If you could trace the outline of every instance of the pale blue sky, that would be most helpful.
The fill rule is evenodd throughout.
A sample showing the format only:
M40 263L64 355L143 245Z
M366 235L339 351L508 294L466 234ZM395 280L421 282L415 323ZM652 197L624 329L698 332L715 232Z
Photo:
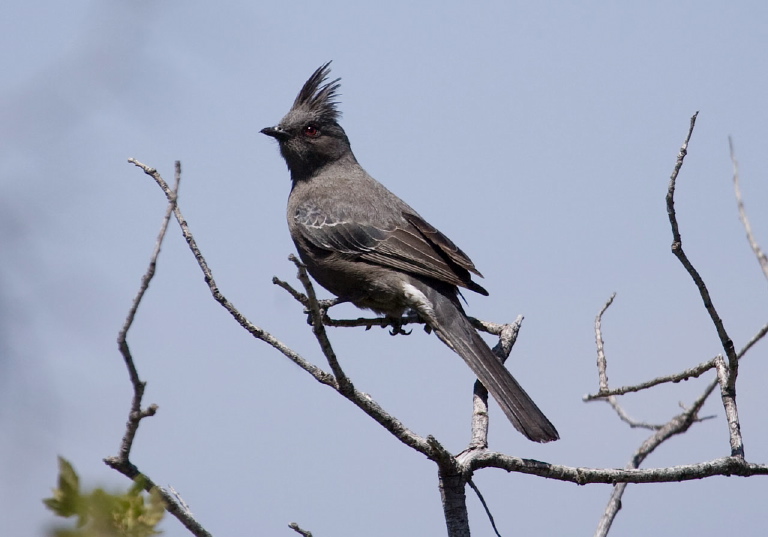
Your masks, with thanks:
M742 169L742 187L756 234L768 249L768 59L768 4L758 2L531 3L390 2L375 6L357 2L281 2L82 1L44 5L10 0L0 16L0 404L0 534L38 536L51 521L40 501L55 483L57 453L73 461L85 484L126 487L128 482L100 461L117 451L130 401L130 385L114 341L149 257L165 204L159 189L125 160L131 156L157 168L170 180L176 158L184 165L181 206L224 294L255 322L319 365L324 365L299 306L270 281L294 276L284 210L290 180L275 143L257 132L282 118L305 79L325 60L342 80L342 121L361 165L465 249L482 272L491 297L468 296L470 314L498 322L527 317L510 367L560 431L562 441L543 446L525 441L492 406L491 447L508 453L568 465L623 467L647 433L624 427L605 405L581 403L581 396L596 389L593 318L612 291L619 295L603 321L611 382L629 384L705 361L722 350L693 285L669 249L671 237L664 204L667 182L693 112L701 111L676 196L685 249L705 279L738 349L768 320L768 289L738 222L733 196L726 136L733 135ZM145 402L159 404L158 416L142 422L132 460L160 484L174 486L213 535L291 535L290 520L321 536L444 535L434 464L405 448L356 409L241 330L212 299L176 227L172 227L154 280L129 339L140 373L149 382ZM331 335L343 364L358 386L420 434L433 434L456 453L467 443L472 376L460 360L430 335L390 338L384 331L334 330ZM766 479L719 478L694 483L629 487L612 535L763 535ZM485 469L475 476L504 535L591 535L611 490L606 485L582 487ZM738 393L747 457L759 463L768 460L766 343L762 343L742 366ZM646 462L653 466L690 463L727 455L729 442L718 398L713 397L703 413L718 415L664 446ZM625 398L628 413L648 421L665 421L699 394L710 377ZM470 492L471 521L475 536L492 532L478 502ZM162 527L172 537L187 533L170 517Z

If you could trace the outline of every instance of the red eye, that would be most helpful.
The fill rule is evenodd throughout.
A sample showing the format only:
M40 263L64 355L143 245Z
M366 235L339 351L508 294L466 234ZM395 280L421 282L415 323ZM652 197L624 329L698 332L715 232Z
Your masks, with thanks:
M304 129L304 134L310 137L315 137L319 135L319 130L313 125L307 125Z

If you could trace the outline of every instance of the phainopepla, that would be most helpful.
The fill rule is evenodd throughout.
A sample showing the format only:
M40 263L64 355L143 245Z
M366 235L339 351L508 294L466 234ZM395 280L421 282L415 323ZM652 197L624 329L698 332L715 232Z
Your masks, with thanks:
M336 107L339 79L327 82L330 61L316 70L303 86L290 110L277 126L264 128L261 132L276 139L291 175L292 187L288 202L287 217L291 236L310 274L327 290L359 307L398 319L407 309L415 310L446 345L459 354L497 401L516 429L532 441L547 442L559 439L557 431L470 324L459 300L459 286L487 296L488 292L471 279L470 272L481 276L469 258L448 238L428 223L413 209L365 172L353 155L348 137L338 122L340 114Z

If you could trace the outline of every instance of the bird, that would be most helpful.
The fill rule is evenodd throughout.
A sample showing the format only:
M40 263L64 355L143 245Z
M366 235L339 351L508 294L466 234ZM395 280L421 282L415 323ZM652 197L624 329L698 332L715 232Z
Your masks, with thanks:
M342 300L393 319L399 319L406 311L415 311L440 340L461 357L494 398L514 427L530 440L543 443L559 439L559 433L472 326L459 299L461 287L488 297L488 292L472 279L472 274L482 277L468 256L446 236L430 224L412 208L366 172L353 154L349 138L340 124L339 97L340 77L329 81L330 65L328 61L318 68L303 85L290 109L277 125L263 128L260 132L276 140L289 171L292 184L287 205L288 227L299 256L310 274L319 284Z

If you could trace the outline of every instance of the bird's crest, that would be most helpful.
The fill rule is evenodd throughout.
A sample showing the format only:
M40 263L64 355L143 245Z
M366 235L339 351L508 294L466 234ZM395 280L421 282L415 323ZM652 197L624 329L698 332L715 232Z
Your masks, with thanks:
M336 109L338 95L337 91L340 86L340 77L326 83L330 71L330 61L317 69L306 82L295 99L292 110L301 109L308 112L322 122L337 122L342 114Z

